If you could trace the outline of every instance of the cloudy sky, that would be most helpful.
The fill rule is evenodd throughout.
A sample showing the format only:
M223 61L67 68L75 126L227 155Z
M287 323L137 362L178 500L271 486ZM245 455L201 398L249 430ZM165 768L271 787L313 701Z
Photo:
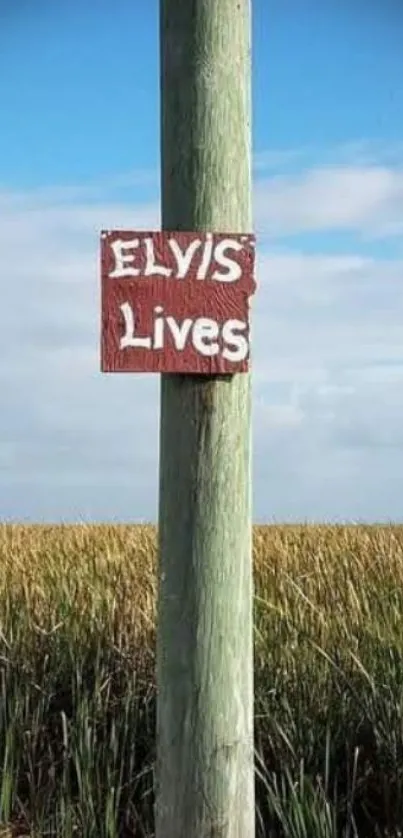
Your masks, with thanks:
M258 252L258 292L254 305L254 518L259 521L326 520L403 520L403 31L403 11L396 0L254 0L254 202ZM98 245L100 229L119 227L153 229L159 228L158 0L57 0L0 0L0 385L0 519L26 521L155 520L157 505L159 377L99 373L99 300Z

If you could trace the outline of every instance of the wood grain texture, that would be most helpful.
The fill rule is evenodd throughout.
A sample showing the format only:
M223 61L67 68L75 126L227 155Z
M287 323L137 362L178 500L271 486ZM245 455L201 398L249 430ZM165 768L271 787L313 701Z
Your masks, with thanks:
M158 708L157 713L156 838L255 838L253 755L253 663L252 622L250 374L219 377L161 376L159 551L159 599L157 645ZM162 223L166 230L251 231L250 0L161 0L161 89Z
M102 324L101 329L101 371L106 372L161 372L204 374L221 374L247 371L249 363L249 300L255 290L254 267L255 260L254 235L129 231L102 232L101 241ZM122 308L130 306L134 326L131 345L122 344L122 338L128 333ZM124 253L131 261L118 266L120 275L116 277L117 263L113 248L117 245L119 252L123 242ZM175 247L182 255L190 251L191 257L185 270L182 261L175 256ZM221 263L219 247L228 262ZM236 280L227 281L231 271Z

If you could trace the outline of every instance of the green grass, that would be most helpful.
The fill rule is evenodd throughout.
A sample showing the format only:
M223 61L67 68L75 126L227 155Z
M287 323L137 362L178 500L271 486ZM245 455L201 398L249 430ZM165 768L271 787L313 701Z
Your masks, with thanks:
M154 660L156 533L152 527L24 527L0 526L0 820L4 836L31 835L40 838L150 838L153 834L153 786L155 697ZM257 831L258 838L398 838L403 816L403 530L395 527L257 527L254 532L255 600L255 711Z

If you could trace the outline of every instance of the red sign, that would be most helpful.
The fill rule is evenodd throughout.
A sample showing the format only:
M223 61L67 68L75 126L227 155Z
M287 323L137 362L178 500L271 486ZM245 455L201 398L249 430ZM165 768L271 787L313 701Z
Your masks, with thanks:
M160 372L202 374L247 372L250 352L249 339L249 299L255 290L254 272L255 240L254 235L113 231L101 233L102 317L101 366L102 372Z

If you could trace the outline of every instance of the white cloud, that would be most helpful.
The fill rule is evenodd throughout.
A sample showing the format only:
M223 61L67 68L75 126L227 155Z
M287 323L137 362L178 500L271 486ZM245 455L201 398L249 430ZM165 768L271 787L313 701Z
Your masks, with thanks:
M374 236L395 235L402 230L403 190L403 170L395 170L379 166L340 166L315 167L296 176L279 176L259 182L256 191L255 211L257 227L273 236L281 236L310 231L354 230Z
M0 510L2 517L128 519L156 517L158 432L158 380L157 376L103 375L99 372L99 320L98 231L104 227L159 228L158 205L104 201L91 204L88 191L56 189L25 195L0 194L0 383L4 401L0 417ZM370 258L361 241L355 251L337 253L297 252L276 247L259 251L259 291L253 306L254 370L255 510L258 518L374 518L402 516L399 501L403 487L403 443L401 420L403 408L403 261ZM297 176L277 177L256 185L256 219L261 230L274 236L310 230L353 229L379 235L398 223L403 207L403 172L383 164L315 168Z
M306 145L298 148L266 149L254 154L254 168L257 173L285 173L291 171L306 170L324 166L373 167L385 166L389 168L402 166L403 160L403 141L385 144L382 140L362 139L340 143L334 146L323 147L312 145Z

